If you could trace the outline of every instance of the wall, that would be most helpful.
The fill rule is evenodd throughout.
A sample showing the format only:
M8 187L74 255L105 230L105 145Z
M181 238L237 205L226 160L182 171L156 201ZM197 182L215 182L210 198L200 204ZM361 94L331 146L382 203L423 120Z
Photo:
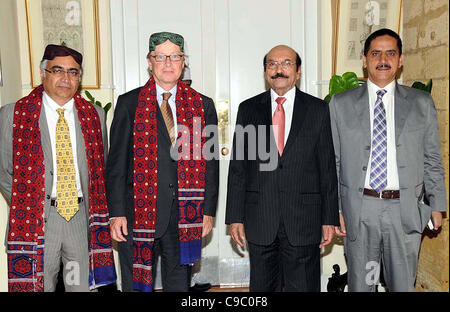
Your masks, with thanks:
M16 57L19 50L19 47L17 39L18 35L16 1L14 0L5 0L0 2L0 53L2 70L3 86L0 86L0 105L4 105L8 103L15 102L21 94L21 66L20 62Z
M320 0L318 8L320 13L319 20L319 69L319 76L317 81L315 82L318 86L318 92L317 96L323 99L329 92L329 80L332 76L333 40L330 34L334 34L334 18L337 1L333 0ZM333 243L323 248L321 252L321 272L325 275L329 276L334 272L332 268L334 264L338 264L340 267L340 272L343 273L347 272L347 268L344 256L344 246L343 239L336 236L333 241Z
M447 208L448 206L449 167L449 72L449 2L445 0L410 0L404 2L404 29L403 40L405 58L403 75L404 85L411 85L415 81L420 81L426 83L429 79L433 80L432 96L437 109L441 142L441 148L445 170L445 180L447 188ZM447 216L443 221L442 231L436 236L424 235L419 260L418 275L416 285L416 291L449 291L449 225Z
M99 36L98 43L100 54L100 89L87 89L91 94L104 105L113 100L113 96L111 50L111 41L109 0L98 0L98 14ZM20 48L21 78L22 95L27 95L31 90L30 61L29 56L27 22L25 1L12 1L17 3L17 24L19 36L15 36L19 39L11 41L18 41ZM108 115L108 125L112 122L113 115L112 109ZM82 89L82 95L86 98L83 91Z

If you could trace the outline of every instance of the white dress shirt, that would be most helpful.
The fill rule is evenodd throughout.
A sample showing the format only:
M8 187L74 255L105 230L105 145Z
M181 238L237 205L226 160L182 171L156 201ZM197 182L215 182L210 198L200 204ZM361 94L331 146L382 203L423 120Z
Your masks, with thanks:
M175 137L176 139L178 135L177 128L176 105L175 100L176 100L177 88L177 83L171 90L167 91L162 88L157 84L154 85L156 85L157 97L157 101L159 105L160 108L162 103L163 99L162 93L171 92L171 97L169 98L168 103L172 111L172 114L174 122L174 129Z
M286 92L282 97L286 98L286 100L283 104L283 106L285 113L285 126L284 145L286 145L292 122L293 111L296 91L296 90L295 86L293 88ZM272 119L278 104L276 101L277 98L280 97L272 88L270 91L271 97L271 99Z
M172 111L172 115L174 120L174 131L176 139L178 135L177 129L176 110L176 102L175 104L177 89L177 85L174 86L171 90L167 91L162 88L156 83L155 82L157 94L157 101L160 108L162 103L163 99L162 93L171 92L171 97L169 98L168 103ZM115 217L110 217L110 220L117 218Z
M51 196L52 198L56 198L57 190L57 175L56 150L56 127L59 116L56 110L60 108L65 109L64 116L68 124L73 155L74 161L74 167L76 175L76 181L78 197L82 197L83 195L81 187L79 171L77 161L77 148L75 124L74 109L74 102L73 98L62 106L61 106L54 101L43 91L43 106L45 110L46 117L50 136L52 153L53 167L53 182Z
M367 85L369 97L370 125L371 141L372 143L373 129L374 107L377 97L377 91L383 89L387 91L382 98L382 99L386 113L387 139L387 185L385 190L399 190L399 182L397 165L396 154L395 129L395 114L394 116L395 108L395 92L396 82L395 80L383 88L378 87L368 79ZM370 181L372 146L371 146L365 182L365 188L371 189L373 188L369 185Z

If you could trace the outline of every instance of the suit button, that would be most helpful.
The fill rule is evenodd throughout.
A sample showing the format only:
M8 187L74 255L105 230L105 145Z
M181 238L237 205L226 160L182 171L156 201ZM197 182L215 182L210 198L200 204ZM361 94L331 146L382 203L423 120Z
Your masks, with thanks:
M49 199L50 199L50 195L47 195L46 198Z
M363 188L360 188L358 189L360 193L361 192L363 191Z
M50 175L54 176L53 175L53 171L50 171Z
M370 146L366 146L365 149L366 150L370 150Z
M365 166L363 166L362 170L365 171L367 170L367 167Z
M173 188L173 184L171 182L169 185L169 188Z
M283 169L283 165L281 163L279 166L279 169Z

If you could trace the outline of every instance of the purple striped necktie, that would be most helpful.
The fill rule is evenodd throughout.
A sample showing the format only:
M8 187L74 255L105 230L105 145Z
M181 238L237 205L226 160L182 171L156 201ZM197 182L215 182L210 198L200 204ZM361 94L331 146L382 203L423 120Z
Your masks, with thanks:
M387 91L383 89L377 91L377 99L375 103L374 108L372 142L371 165L370 180L369 184L376 192L380 193L387 186L387 137L386 114L382 98Z

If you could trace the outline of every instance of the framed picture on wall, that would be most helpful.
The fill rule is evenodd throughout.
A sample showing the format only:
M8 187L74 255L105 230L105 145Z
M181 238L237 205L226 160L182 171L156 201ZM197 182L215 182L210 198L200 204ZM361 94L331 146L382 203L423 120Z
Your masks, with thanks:
M83 74L81 87L87 89L95 89L100 87L100 80L98 30L98 23L97 0L26 0L26 5L27 25L28 33L30 68L31 76L31 84L33 88L39 85L41 82L39 65L46 46L49 44L65 45L78 51L83 54Z
M335 38L333 52L333 74L341 75L346 72L350 71L355 72L357 76L361 79L365 77L363 66L362 58L364 50L364 43L367 37L373 32L382 28L389 28L399 33L400 29L402 0L337 0L336 7Z

